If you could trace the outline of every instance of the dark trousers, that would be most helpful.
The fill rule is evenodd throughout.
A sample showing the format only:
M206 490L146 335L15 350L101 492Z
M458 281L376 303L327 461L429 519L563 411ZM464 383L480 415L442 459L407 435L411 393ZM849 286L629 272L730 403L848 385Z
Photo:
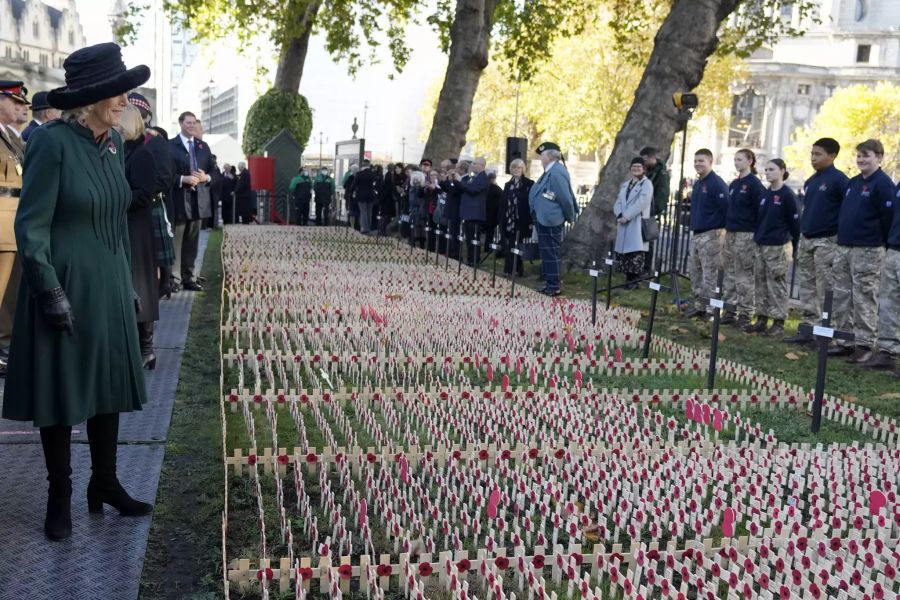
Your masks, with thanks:
M545 286L548 291L558 291L561 285L560 276L560 267L559 250L561 245L563 226L547 227L535 222L535 224L538 234L538 244L542 270L542 275L545 282Z
M516 273L520 277L524 275L524 268L521 256L513 254L513 251L516 247L516 233L512 233L503 231L502 248L504 259L504 273L511 276L513 269L514 264Z
M465 226L465 234L467 249L467 264L470 265L476 264L480 258L480 238L484 223L480 221L466 221Z
M309 202L302 203L295 203L295 214L294 223L301 226L307 226L309 223Z
M175 253L175 262L172 273L180 276L182 282L190 281L194 279L195 264L198 252L200 225L202 220L193 220L175 224L175 236L173 241Z
M460 259L460 244L459 239L460 225L460 221L450 221L449 226L449 232L451 236L449 242L449 257L455 259Z
M319 226L323 226L328 224L329 219L330 205L327 203L320 203L316 202L315 205L315 214L316 224Z

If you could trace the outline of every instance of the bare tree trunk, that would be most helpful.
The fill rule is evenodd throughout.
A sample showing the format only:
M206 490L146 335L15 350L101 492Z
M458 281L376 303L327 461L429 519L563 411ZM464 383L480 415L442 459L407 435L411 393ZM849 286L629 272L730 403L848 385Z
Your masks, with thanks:
M308 49L309 41L317 13L321 4L321 0L313 0L305 4L302 14L298 15L298 22L282 40L277 69L273 86L276 89L298 93Z
M448 158L456 158L466 142L466 134L469 126L473 101L482 72L488 66L490 37L497 0L457 0L455 17L450 33L451 44L448 65L423 157L438 161Z
M567 266L582 266L606 251L615 236L616 224L612 209L618 189L628 174L630 160L646 145L661 149L660 161L665 159L677 129L675 109L672 102L673 92L693 90L700 82L708 59L718 45L717 32L721 23L735 10L742 0L676 0L655 37L654 48L635 95L635 99L616 138L614 148L599 177L599 183L588 206L564 241L563 256Z

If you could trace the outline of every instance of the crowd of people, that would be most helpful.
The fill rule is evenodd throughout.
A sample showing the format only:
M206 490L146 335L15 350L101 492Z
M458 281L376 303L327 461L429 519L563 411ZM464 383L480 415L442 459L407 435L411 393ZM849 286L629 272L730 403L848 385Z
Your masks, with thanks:
M752 332L773 337L783 336L790 300L787 280L792 259L796 257L801 319L808 324L817 324L823 313L826 291L833 291L833 303L829 317L838 330L853 334L853 341L836 341L829 350L830 356L847 356L850 363L866 368L891 370L900 379L900 228L900 190L880 167L886 150L878 139L868 139L855 146L858 173L851 178L833 166L841 148L837 141L828 137L817 140L811 148L811 164L816 172L804 183L801 200L785 182L790 177L784 160L775 157L764 165L765 186L759 178L755 153L745 148L735 154L734 165L738 175L729 185L712 169L714 155L707 148L696 151L693 163L698 176L691 191L689 224L692 234L689 253L690 276L695 301L687 316L707 319L711 310L708 301L714 296L719 268L724 272L723 298L727 306L722 322ZM784 341L807 345L815 341L812 331L804 328ZM637 212L622 212L626 218Z
M502 188L497 184L497 173L486 169L486 158L442 160L437 169L427 157L417 165L394 164L383 169L367 160L350 168L341 181L351 226L365 235L384 234L398 230L412 244L476 266L494 250L504 256L504 275L524 275L521 248L525 242L535 239L541 261L544 286L539 292L549 296L560 295L560 271L559 250L564 222L575 222L578 206L559 147L550 141L537 148L544 171L536 182L525 176L525 162L519 158L510 162L511 177Z
M160 300L178 293L202 290L203 279L196 271L200 228L216 224L219 202L226 222L229 212L248 223L253 217L247 166L218 168L197 116L187 111L179 116L179 132L170 138L163 128L151 126L152 108L146 97L132 91L150 79L149 67L125 68L118 45L105 43L75 51L64 61L66 87L34 94L31 104L23 81L0 81L0 367L6 377L2 417L32 423L39 428L50 483L44 531L52 541L71 536L71 427L86 421L93 468L86 496L90 512L102 512L105 503L127 517L150 514L152 505L133 499L118 482L116 464L119 413L140 410L147 397L143 370L155 369L154 326L160 315ZM30 103L33 120L26 123Z

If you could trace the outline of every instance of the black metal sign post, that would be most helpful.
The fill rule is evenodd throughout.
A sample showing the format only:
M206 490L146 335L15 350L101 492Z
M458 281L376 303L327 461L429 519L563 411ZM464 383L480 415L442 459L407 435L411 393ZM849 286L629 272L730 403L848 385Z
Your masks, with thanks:
M452 237L449 226L449 224L445 235L446 239L445 267L446 272L449 268L449 261L450 249Z
M514 298L515 290L515 285L517 270L515 267L517 261L521 260L521 251L519 247L519 232L516 232L515 245L510 252L513 254L513 268L510 277L511 283L510 298Z
M600 272L597 269L596 259L592 263L591 267L588 271L589 276L593 278L592 289L592 325L596 326L597 306L597 296L598 280Z
M492 288L495 287L497 266L497 254L499 250L499 246L495 241L490 246L491 251L492 249L493 257L492 275L491 284Z
M383 236L383 230L381 225L383 217L379 214L377 217L378 223L378 233L376 237L376 240L380 241L380 238L384 237Z
M824 392L827 370L828 347L832 339L838 339L846 341L852 341L856 338L853 333L837 331L830 326L833 301L833 290L827 290L824 298L821 324L817 326L802 324L798 328L800 332L810 334L817 338L818 346L818 356L817 373L812 413L811 433L817 434L820 430Z
M461 269L464 258L464 250L466 246L466 241L464 233L464 229L465 221L460 222L460 227L459 232L457 237L459 244L458 269L458 276L461 275Z
M713 298L709 299L709 305L713 310L713 315L711 335L711 344L708 373L707 385L707 389L712 390L715 385L717 353L718 347L718 338L721 314L722 310L732 311L737 309L735 305L725 303L721 298L724 278L724 271L719 269L717 275L717 282Z
M612 280L614 261L612 257L612 250L610 250L607 257L604 261L607 268L606 301L606 310L609 310L611 305L611 298Z
M439 257L440 259L439 248L440 240L442 237L440 226L436 226L435 233L435 267L438 268L439 266Z
M431 230L430 226L426 224L425 229L425 235L426 233L425 242L425 254L424 263L428 265L429 259L429 246L431 239Z
M651 292L651 300L647 326L642 355L643 359L648 359L652 341L652 335L657 305L658 294L662 287L659 281L659 265L654 272L654 277L652 281L647 284Z
M473 256L472 257L473 278L473 282L477 281L477 273L479 261L479 255L478 249L480 245L480 241L477 237L472 240L472 245L471 247Z

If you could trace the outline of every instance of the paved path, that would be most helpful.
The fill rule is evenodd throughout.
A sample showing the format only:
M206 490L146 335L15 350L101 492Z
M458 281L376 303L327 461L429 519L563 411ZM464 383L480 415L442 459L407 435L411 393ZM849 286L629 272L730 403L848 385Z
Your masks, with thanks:
M73 536L63 543L46 541L43 530L47 483L38 430L25 423L0 420L0 600L129 600L137 598L151 518L124 518L107 506L103 516L88 514L86 503L86 489L90 475L90 457L83 425L73 428L72 468L73 472ZM190 317L193 294L182 292L160 303L160 319L155 337L157 364L155 371L146 372L149 399L143 411L123 415L119 434L118 473L124 487L136 498L146 500L155 498ZM205 251L206 233L201 236L200 257Z

